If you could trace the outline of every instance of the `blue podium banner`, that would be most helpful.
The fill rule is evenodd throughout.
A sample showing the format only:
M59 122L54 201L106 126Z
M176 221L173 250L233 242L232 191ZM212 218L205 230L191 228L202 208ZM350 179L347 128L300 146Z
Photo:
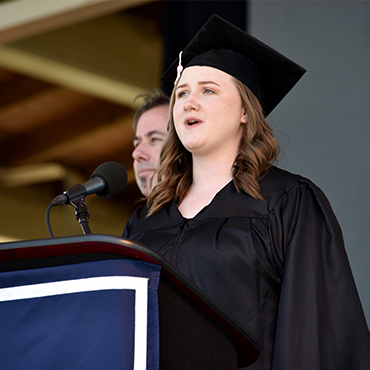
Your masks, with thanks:
M36 370L99 370L103 369L116 370L159 370L159 348L158 289L161 267L144 262L129 260L107 260L35 269L0 273L0 370L17 370L21 369Z

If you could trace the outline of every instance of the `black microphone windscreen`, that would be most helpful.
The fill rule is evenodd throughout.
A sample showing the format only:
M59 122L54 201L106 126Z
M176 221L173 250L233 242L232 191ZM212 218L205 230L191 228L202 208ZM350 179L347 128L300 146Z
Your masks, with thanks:
M120 193L125 187L127 183L127 173L124 167L120 164L116 162L105 162L97 167L93 173L90 178L98 177L104 180L106 184L106 187L103 191L96 194L99 198L106 200Z

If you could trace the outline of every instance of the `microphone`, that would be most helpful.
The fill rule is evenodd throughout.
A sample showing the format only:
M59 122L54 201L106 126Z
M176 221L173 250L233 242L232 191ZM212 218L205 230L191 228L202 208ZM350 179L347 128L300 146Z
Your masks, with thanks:
M90 179L82 184L77 184L68 189L58 196L52 201L52 205L62 205L73 202L92 194L96 194L100 199L108 199L120 193L125 187L127 183L127 173L124 167L120 164L116 162L105 162L97 167L90 177Z

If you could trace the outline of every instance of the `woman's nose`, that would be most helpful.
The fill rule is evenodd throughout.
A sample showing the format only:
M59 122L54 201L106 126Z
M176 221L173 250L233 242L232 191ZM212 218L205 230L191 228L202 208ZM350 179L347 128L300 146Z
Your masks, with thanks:
M185 111L194 110L198 110L199 106L198 102L194 94L188 94L188 95L184 104L184 109Z

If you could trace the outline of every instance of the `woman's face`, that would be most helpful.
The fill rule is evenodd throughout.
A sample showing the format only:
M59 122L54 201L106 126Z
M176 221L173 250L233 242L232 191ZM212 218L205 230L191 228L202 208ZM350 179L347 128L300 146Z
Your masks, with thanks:
M173 109L173 115L176 132L185 148L194 155L209 156L216 158L220 155L231 153L237 153L242 133L242 123L246 123L246 116L238 90L231 76L226 73L211 67L194 66L186 68L183 72L175 92L175 101Z

